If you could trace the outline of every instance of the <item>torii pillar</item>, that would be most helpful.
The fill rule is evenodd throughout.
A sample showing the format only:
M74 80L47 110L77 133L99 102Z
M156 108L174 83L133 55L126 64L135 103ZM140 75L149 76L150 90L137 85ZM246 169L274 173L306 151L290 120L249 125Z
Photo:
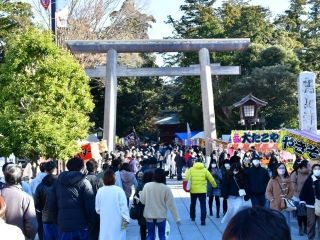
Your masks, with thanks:
M218 52L244 50L250 43L250 39L165 39L163 40L142 40L120 41L110 41L74 40L66 41L68 48L73 52L102 53L107 53L106 83L105 88L105 100L104 123L104 135L107 141L109 151L113 151L115 147L116 121L117 82L117 76L121 76L120 72L125 76L125 70L121 69L117 69L117 53L128 53L175 52L199 52L200 68L195 67L191 68L176 68L184 75L200 75L201 83L202 105L206 147L206 154L208 156L212 152L213 146L212 140L217 136L216 131L212 84L212 66L210 65L209 50ZM149 74L141 69L137 69L135 76L170 76L170 68L161 68L153 75Z

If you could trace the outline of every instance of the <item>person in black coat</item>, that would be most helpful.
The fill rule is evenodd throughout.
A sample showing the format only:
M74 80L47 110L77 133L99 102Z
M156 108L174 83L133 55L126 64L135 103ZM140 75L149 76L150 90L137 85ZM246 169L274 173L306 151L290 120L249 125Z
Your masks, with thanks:
M185 165L185 161L183 157L183 151L181 150L180 149L179 153L176 154L174 161L176 162L177 172L177 180L180 181L182 180L182 170Z
M76 157L70 159L67 163L67 169L70 171L63 172L59 175L56 186L56 190L58 213L57 219L59 232L59 236L63 239L78 239L89 240L89 227L94 226L97 220L95 212L95 196L91 185L83 173L84 169L84 164L82 159Z
M245 176L240 164L241 163L235 163L231 165L231 168L223 178L222 183L222 194L223 198L228 199L229 196L239 196L239 189L243 189L247 191L247 186Z
M251 200L253 206L259 206L264 207L266 203L266 199L265 195L267 186L270 178L268 172L265 168L261 167L259 159L253 159L252 162L252 167L248 169L246 169L245 173L247 180L247 184L248 184L247 188L248 192L247 193Z
M87 172L86 179L88 179L91 185L93 190L94 195L95 197L99 188L104 186L102 179L98 178L96 174L97 170L98 164L94 159L90 159L90 160L86 162L86 166ZM89 227L89 238L92 240L97 240L99 239L100 223L100 218L98 214L96 213L95 212L97 220L95 224Z
M57 221L57 210L56 212L57 205L55 191L55 185L57 180L57 176L53 174L55 173L57 167L55 161L49 161L44 164L44 169L47 174L43 179L36 189L34 196L35 207L37 212L42 212L43 232L43 240L57 239L58 234Z
M87 163L86 161L86 168L88 172L86 176L86 177L89 181L91 183L94 194L95 195L100 187L104 186L102 179L99 179L96 174L98 166L98 164L94 159L90 159Z
M316 215L315 214L315 199L316 197L319 201L320 199L320 164L314 164L312 167L312 174L308 177L303 186L299 196L300 200L300 203L305 203L307 208L307 231L308 239L315 239L316 233L316 223L320 221L320 217ZM318 234L319 235L320 233L319 228L317 228Z
M144 205L138 200L140 192L142 191L145 184L149 182L152 182L153 178L153 171L146 171L143 175L141 184L139 184L133 197L133 205L137 208L139 212L137 217L138 223L140 227L140 234L141 240L146 240L147 232L146 220L143 216Z

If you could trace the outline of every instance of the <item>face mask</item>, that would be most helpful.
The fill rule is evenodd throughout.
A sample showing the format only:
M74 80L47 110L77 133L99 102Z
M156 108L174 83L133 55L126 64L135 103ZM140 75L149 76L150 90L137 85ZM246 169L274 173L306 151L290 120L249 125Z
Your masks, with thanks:
M223 165L225 166L226 170L229 170L230 169L230 165L228 164Z
M216 168L217 165L215 164L211 164L212 169L213 168Z
M285 173L285 169L278 169L277 171L279 175L284 175Z
M258 160L253 160L252 162L255 167L256 165L256 167L260 165L260 161Z
M234 175L238 174L239 171L235 170L233 172Z
M320 170L313 170L313 175L317 177L319 177L320 175Z

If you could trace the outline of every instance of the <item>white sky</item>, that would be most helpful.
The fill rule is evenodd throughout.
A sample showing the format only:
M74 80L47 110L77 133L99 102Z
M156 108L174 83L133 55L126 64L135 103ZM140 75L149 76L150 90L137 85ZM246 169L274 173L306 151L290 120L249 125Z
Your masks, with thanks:
M167 20L167 15L172 15L175 19L179 19L182 13L179 10L180 5L184 3L184 0L144 0L144 2L142 5L145 12L154 16L157 22L153 24L152 29L149 30L149 35L151 39L162 39L163 37L167 37L171 35L173 28L168 24L163 23ZM252 0L251 2L256 5L258 4L267 7L271 10L274 15L281 13L288 8L289 4L289 0ZM215 6L218 6L224 1L218 0Z

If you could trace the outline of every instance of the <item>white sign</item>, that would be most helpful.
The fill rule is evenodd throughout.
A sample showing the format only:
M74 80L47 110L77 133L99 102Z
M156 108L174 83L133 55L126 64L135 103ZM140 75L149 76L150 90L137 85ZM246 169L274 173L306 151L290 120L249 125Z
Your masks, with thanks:
M299 105L299 122L300 130L308 131L317 134L317 122L316 99L316 86L315 82L316 78L316 74L312 72L301 72L298 78L298 91L299 97L298 95Z

